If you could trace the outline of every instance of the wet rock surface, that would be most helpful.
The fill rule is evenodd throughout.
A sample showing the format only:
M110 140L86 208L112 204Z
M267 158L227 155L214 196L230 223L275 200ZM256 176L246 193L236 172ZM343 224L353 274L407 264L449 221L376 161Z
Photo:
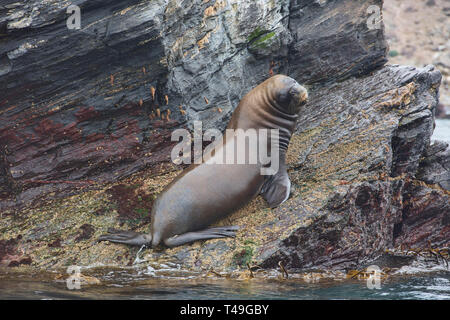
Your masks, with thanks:
M51 4L35 1L2 5L0 9L0 28L3 45L0 49L0 211L0 263L8 266L14 254L16 261L42 268L53 268L76 264L124 266L134 263L138 249L94 241L110 227L146 231L149 226L148 213L155 197L182 169L169 163L171 146L170 135L174 128L190 127L193 120L202 120L204 128L213 127L223 129L242 96L258 83L275 73L285 73L306 84L309 90L308 112L301 115L288 152L289 173L294 190L289 200L276 209L270 209L260 197L218 224L242 226L236 238L207 241L167 250L145 250L140 258L157 263L176 263L188 269L226 270L256 266L264 268L300 268L345 269L363 266L380 256L387 248L402 247L449 246L449 147L439 142L430 145L441 75L434 67L385 66L387 49L382 25L374 30L367 28L368 6L382 6L381 1L306 1L298 0L274 2L211 1L193 2L128 0L106 5L96 1L80 1L82 30L67 30L66 4L56 1Z

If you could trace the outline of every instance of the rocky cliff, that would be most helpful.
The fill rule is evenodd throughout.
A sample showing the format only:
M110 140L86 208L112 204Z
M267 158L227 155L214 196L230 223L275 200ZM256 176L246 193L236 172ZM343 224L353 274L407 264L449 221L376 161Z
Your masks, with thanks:
M149 211L155 196L181 169L170 163L170 134L174 128L190 126L193 120L203 120L203 126L223 129L242 96L258 83L276 73L288 74L307 86L310 92L309 113L302 114L289 149L289 171L295 190L290 200L271 211L260 197L222 223L243 226L235 239L215 240L163 251L146 251L145 260L156 262L173 262L189 269L231 269L254 264L266 268L276 267L280 261L288 268L355 268L373 260L387 249L399 246L448 246L450 239L448 145L441 143L430 144L441 76L432 65L419 69L401 66L385 66L387 49L381 15L382 0L290 1L162 1L123 0L107 5L100 1L53 1L3 2L0 7L0 149L1 209L0 265L31 264L38 267L103 264L122 266L134 261L135 249L94 241L109 227L147 230ZM81 30L68 30L66 9L71 4L79 5L81 15Z

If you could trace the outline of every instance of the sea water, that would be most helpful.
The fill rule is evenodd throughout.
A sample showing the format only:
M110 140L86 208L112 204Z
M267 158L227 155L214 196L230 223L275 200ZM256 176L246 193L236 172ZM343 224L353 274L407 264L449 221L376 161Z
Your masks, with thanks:
M0 274L0 300L11 299L116 299L161 299L190 300L205 299L209 300L218 299L304 299L310 300L325 299L377 299L402 300L406 299L433 300L450 300L450 272L444 270L433 272L407 273L382 279L379 289L368 286L367 280L349 279L323 279L310 283L296 279L282 279L278 278L266 279L212 279L180 273L170 275L170 271L166 271L166 276L155 276L154 272L144 272L131 269L111 270L106 269L94 274L100 282L94 285L81 285L79 289L69 289L65 279L58 279L54 274L36 275L32 276L28 273L22 273Z

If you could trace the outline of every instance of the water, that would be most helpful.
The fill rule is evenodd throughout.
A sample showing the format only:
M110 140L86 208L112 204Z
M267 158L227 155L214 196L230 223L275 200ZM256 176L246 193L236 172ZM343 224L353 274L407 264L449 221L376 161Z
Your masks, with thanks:
M435 120L436 126L434 132L432 136L432 140L438 140L445 141L449 143L450 143L450 119L437 119Z
M81 290L69 290L64 279L55 279L55 274L43 274L33 275L20 273L0 274L0 300L9 299L159 299L173 299L177 300L188 299L301 299L313 300L318 299L391 299L450 300L450 272L443 271L410 275L395 276L381 280L381 289L368 289L366 280L358 280L354 279L337 281L332 279L319 280L315 283L307 283L298 279L248 279L244 280L219 278L209 279L202 277L190 276L156 277L148 272L128 269L124 270L103 270L94 274L102 283L95 285L81 285Z

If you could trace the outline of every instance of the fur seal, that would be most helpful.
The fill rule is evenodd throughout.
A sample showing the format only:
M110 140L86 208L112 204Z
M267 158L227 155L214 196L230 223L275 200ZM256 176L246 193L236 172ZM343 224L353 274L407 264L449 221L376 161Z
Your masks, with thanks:
M99 241L108 241L131 245L150 245L155 247L162 243L170 248L195 241L234 236L238 226L207 228L213 224L246 204L260 193L271 207L276 207L288 198L290 191L290 183L285 162L285 154L299 114L308 97L307 90L290 77L282 75L275 75L257 86L244 96L233 113L226 129L280 129L277 141L279 148L279 169L275 174L267 176L260 174L261 164L208 164L204 162L200 164L192 164L173 180L156 199L152 209L150 233L146 234L109 229L108 234L100 236ZM224 137L219 147L225 148L227 141ZM216 154L212 153L209 159Z

